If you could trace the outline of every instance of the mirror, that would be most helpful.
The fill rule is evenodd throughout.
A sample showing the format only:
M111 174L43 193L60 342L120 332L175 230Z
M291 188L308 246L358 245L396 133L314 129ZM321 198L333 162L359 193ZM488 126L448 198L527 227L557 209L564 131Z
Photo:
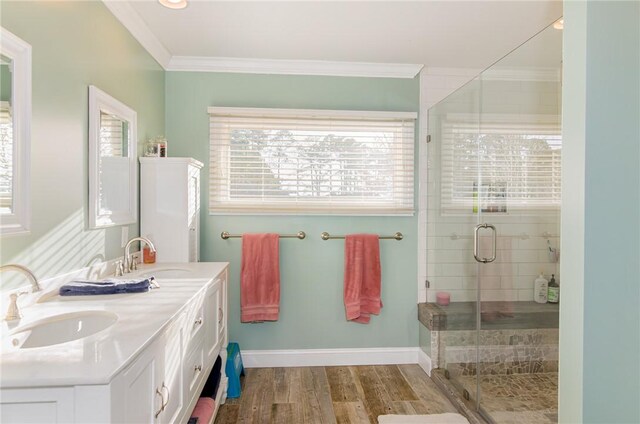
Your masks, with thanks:
M30 224L30 207L29 162L31 111L31 46L2 27L0 39L0 234L24 234L29 232Z
M101 228L135 223L137 219L137 115L134 110L94 86L89 86L89 95L89 224L90 228Z

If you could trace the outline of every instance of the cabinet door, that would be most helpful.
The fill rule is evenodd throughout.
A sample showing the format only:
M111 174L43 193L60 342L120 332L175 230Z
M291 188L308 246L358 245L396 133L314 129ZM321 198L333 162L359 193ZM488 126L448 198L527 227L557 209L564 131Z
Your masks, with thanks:
M189 167L188 196L188 218L189 234L188 236L189 262L199 262L199 231L200 209L200 170L195 167Z
M205 303L206 319L205 347L205 352L207 363L213 363L219 349L221 341L219 335L220 335L221 315L223 313L221 307L221 294L222 280L218 278L207 291Z
M124 415L126 422L137 423L145 423L154 424L159 422L159 417L162 411L163 401L162 387L159 383L161 375L162 358L158 354L159 345L155 344L148 348L136 359L132 365L123 372L124 390L126 394L124 398Z
M172 324L165 334L164 358L163 363L161 387L165 402L164 409L160 415L160 423L172 423L176 421L182 410L184 400L182 367L186 311L183 313Z
M74 388L29 388L27 389L2 389L0 392L0 422L20 424L34 423L65 423L74 422Z
M185 395L186 393L186 405L192 403L200 394L197 389L201 389L200 385L205 377L204 372L206 372L207 366L204 360L203 342L200 339L200 343L191 347L191 351L187 353L184 363Z

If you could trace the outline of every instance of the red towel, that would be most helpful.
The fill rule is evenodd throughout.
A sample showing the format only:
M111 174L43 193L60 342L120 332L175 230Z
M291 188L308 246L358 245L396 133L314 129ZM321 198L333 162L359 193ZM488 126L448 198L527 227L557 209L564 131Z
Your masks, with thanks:
M279 316L280 284L279 259L279 234L243 234L242 239L241 291L241 322L277 321Z
M382 307L381 296L381 270L378 234L355 234L345 236L345 260L344 283L344 300L347 320L367 324L370 320L370 314L379 314Z
M206 397L199 398L193 411L191 417L198 417L198 423L201 424L209 423L212 419L215 409L215 402L213 398Z

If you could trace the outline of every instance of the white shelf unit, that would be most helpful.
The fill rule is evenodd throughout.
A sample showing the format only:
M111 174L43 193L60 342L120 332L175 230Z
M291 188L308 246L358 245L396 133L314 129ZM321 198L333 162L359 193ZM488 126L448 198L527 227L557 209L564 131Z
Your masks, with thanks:
M157 249L156 262L199 262L200 200L200 170L204 164L192 158L160 158L140 157L141 168L140 175L141 185L140 203L141 223L140 234L145 237L149 237Z

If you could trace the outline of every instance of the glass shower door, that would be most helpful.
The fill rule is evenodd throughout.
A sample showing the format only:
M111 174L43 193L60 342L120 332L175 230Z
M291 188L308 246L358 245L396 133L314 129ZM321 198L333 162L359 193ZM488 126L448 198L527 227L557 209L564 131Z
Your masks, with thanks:
M478 348L477 341L477 307L478 303L477 278L478 267L473 257L473 231L478 222L477 209L477 195L474 200L474 183L476 179L478 139L480 124L481 80L478 76L429 110L428 115L428 125L431 142L427 144L428 169L427 206L427 276L431 284L427 299L438 313L446 316L431 334L431 357L433 365L443 377L471 402L477 402L477 389L476 368ZM451 302L446 306L435 305L437 292L449 292Z
M477 141L476 177L478 206L474 258L477 262L478 300L477 404L479 411L495 423L527 422L546 424L557 422L557 382L558 304L546 303L546 299L535 299L534 282L541 273L546 280L559 280L558 251L560 227L561 120L560 113L562 31L550 26L481 73L479 130Z
M489 421L497 424L519 422L546 424L557 422L558 304L534 302L534 281L539 274L559 282L560 187L561 31L550 26L429 110L428 124L431 141L427 146L428 165L427 226L427 274L431 285L426 297L435 312L444 315L431 333L431 358L437 373ZM436 292L449 291L452 302L446 306L436 305Z

